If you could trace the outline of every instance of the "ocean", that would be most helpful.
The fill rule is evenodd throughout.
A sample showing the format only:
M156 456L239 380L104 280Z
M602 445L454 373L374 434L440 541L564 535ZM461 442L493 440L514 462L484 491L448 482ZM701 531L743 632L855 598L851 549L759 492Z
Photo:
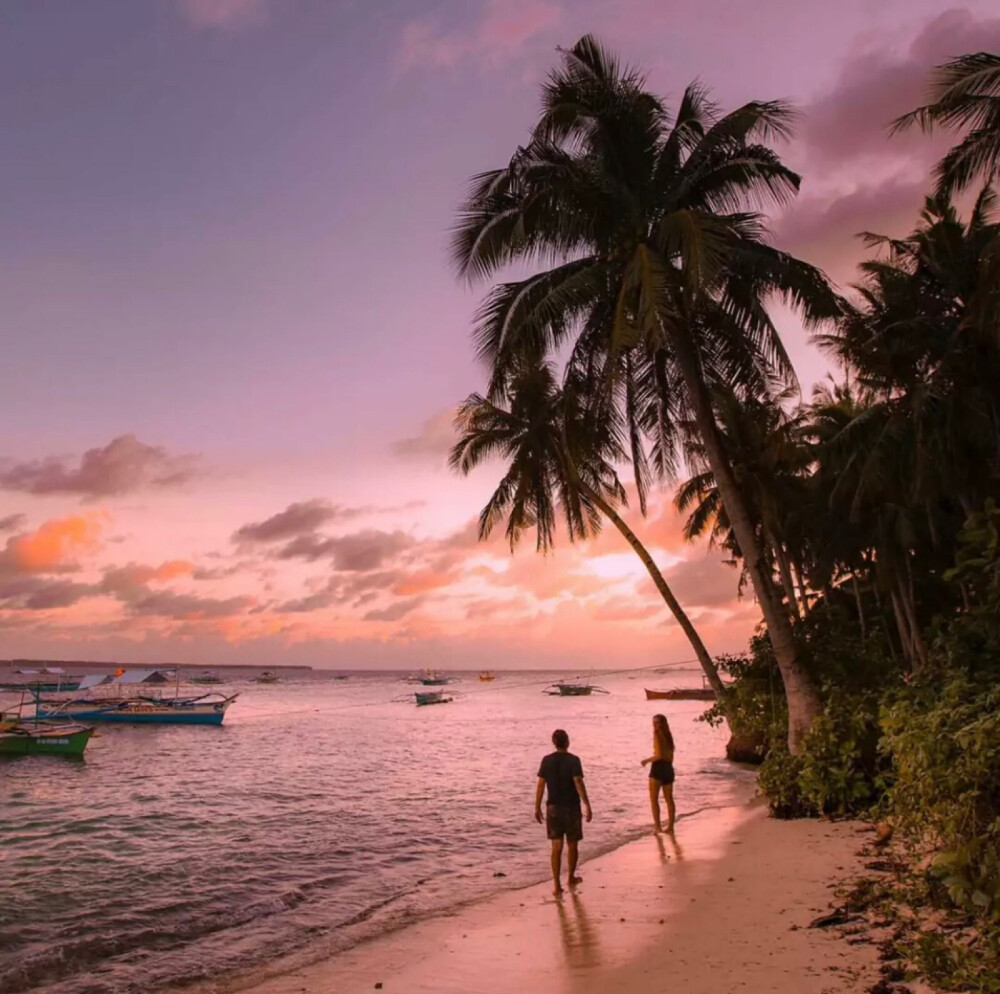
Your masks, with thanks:
M555 727L565 728L582 763L595 816L581 845L581 862L652 830L643 757L652 752L650 718L657 711L668 715L677 745L675 794L680 817L745 798L752 774L724 760L725 733L697 720L706 705L696 702L645 701L643 687L700 686L697 670L594 676L610 693L574 698L546 696L543 687L568 673L504 672L486 685L470 672L446 688L452 704L417 708L404 674L307 672L264 686L229 670L221 690L240 693L222 727L100 726L83 761L34 756L0 761L0 990L5 994L143 994L194 982L233 982L281 956L301 963L331 955L376 934L494 893L547 878L545 830L533 820L534 779Z

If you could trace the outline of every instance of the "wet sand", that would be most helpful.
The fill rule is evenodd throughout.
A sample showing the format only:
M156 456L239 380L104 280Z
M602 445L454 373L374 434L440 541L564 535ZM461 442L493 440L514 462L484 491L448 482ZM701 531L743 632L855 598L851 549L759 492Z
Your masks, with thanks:
M618 990L640 993L674 990L688 994L746 991L785 994L837 994L860 991L878 979L875 949L867 945L849 945L834 932L807 929L809 921L830 908L833 883L850 878L859 864L856 853L862 841L857 824L772 821L760 805L708 811L679 821L675 838L651 835L588 862L583 842L580 887L556 900L549 884L513 891L375 939L323 962L242 986L253 994L352 994L356 992L476 994L586 994ZM546 860L545 839L539 838L539 861Z

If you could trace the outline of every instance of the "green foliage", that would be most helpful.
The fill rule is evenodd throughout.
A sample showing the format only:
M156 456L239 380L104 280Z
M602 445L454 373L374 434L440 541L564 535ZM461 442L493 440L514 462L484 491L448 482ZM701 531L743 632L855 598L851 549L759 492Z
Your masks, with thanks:
M801 784L803 761L801 757L790 755L786 746L782 743L770 752L761 766L758 778L758 785L767 800L771 814L778 818L787 819L815 816L818 812L805 796Z

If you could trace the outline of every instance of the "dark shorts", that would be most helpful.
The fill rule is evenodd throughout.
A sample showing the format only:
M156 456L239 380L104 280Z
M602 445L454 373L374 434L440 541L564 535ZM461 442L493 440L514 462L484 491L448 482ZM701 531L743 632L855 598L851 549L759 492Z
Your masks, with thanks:
M558 806L549 804L546 808L546 827L548 840L561 840L564 836L568 842L578 842L583 838L581 809L577 807Z
M649 778L657 781L662 784L669 785L674 783L675 778L675 774L672 763L662 759L653 761L650 767Z

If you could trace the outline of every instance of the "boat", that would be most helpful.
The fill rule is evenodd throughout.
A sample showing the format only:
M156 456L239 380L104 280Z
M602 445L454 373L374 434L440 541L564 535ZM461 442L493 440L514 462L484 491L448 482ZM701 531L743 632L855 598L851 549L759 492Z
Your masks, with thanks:
M62 667L52 666L39 669L17 669L14 674L27 678L19 681L0 682L0 691L31 691L54 692L62 690L71 691L77 689L82 678L78 675L68 674Z
M492 671L484 671L479 673L479 680L482 682L490 682L496 679L495 673Z
M451 702L453 698L445 695L445 691L437 690L438 691L415 692L415 700L417 706L426 706L436 704L442 704Z
M556 696L589 696L593 693L598 693L609 694L607 690L598 686L585 683L574 683L559 681L546 688L543 693Z
M433 670L424 670L417 678L418 682L425 686L441 686L454 682L454 678L450 677L444 676Z
M226 711L237 698L237 694L226 696L215 692L193 697L164 698L140 695L130 696L84 697L65 700L39 699L36 706L38 718L68 718L76 720L133 723L205 724L221 725Z
M682 700L715 701L715 692L710 688L680 688L662 691L653 690L646 688L645 693L647 700Z
M279 678L277 674L271 671L264 671L254 678L254 682L265 684L271 684L279 682Z
M224 683L223 681L215 671L205 670L198 676L190 678L191 683L202 685L211 685Z
M28 722L18 719L0 721L0 756L44 755L78 757L82 756L94 731L92 727L74 722L50 722L40 721Z

